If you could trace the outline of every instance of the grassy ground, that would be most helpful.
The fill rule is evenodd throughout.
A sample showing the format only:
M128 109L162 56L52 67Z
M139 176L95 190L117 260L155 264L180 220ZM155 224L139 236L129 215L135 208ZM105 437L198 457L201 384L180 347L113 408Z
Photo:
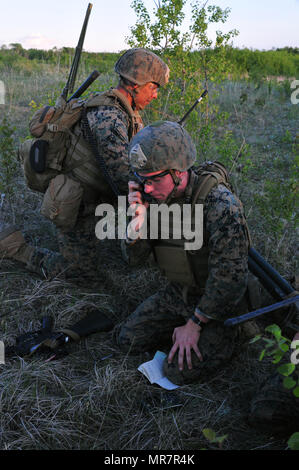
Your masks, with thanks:
M227 435L222 449L286 449L286 440L251 428L247 422L250 400L257 386L271 369L269 361L258 362L259 345L244 345L232 362L207 383L185 386L170 394L149 383L137 370L138 365L152 357L146 352L139 355L123 355L113 343L111 333L99 333L76 345L69 345L69 355L58 361L47 362L37 357L30 359L7 359L6 364L0 366L0 449L147 449L154 450L218 448L206 440L202 432L204 428L212 428L218 436ZM224 83L222 93L215 99L222 110L231 113L228 121L216 131L216 139L221 139L229 130L240 145L244 139L250 146L250 163L241 159L233 166L232 177L246 209L255 247L291 282L295 276L295 234L294 207L287 213L288 183L292 175L298 118L298 106L292 105L284 88L270 87L266 84L259 87L246 81ZM117 322L124 318L146 297L157 290L165 281L155 269L148 266L137 270L128 269L123 263L117 250L109 241L102 243L101 274L92 286L76 285L59 280L45 281L26 271L18 263L0 259L1 307L0 321L1 339L11 345L18 334L39 328L42 315L49 314L55 318L55 329L69 325L81 318L88 307L97 307ZM20 169L14 179L15 191L11 202L4 198L0 215L2 221L18 223L22 228L29 242L53 249L57 248L53 226L39 215L41 196L25 187ZM16 139L24 138L28 134L27 125L31 110L28 104L32 99L38 104L46 97L52 99L63 81L63 76L44 75L31 78L11 76L8 72L6 77L0 77L8 85L7 104L2 107L16 126ZM280 192L265 187L265 180L276 181ZM101 82L102 90L114 81L108 74Z

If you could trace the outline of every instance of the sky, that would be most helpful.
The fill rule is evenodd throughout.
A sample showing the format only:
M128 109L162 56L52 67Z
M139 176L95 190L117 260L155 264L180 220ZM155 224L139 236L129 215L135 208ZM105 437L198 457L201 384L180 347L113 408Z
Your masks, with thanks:
M0 45L14 43L21 43L24 48L49 49L53 47L76 47L88 4L88 0L53 0L49 1L41 0L0 0ZM225 24L220 24L215 28L225 32L235 28L241 33L232 41L235 47L246 47L254 49L268 49L288 46L293 47L299 47L299 0L209 0L208 4L231 8L229 19ZM130 7L132 0L92 0L93 5L85 38L84 50L95 52L118 52L129 47L125 40L130 34L130 27L134 25L136 18L134 10ZM187 0L185 28L189 23L191 0ZM154 0L143 0L150 13L154 10L155 6ZM215 36L212 28L209 32L211 39Z

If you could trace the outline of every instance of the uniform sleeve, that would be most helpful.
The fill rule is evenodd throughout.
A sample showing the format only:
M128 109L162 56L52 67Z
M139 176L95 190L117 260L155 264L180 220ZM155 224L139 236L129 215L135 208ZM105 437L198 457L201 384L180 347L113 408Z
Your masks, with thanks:
M205 292L199 302L198 306L203 313L216 320L223 320L237 314L236 307L244 295L247 287L248 275L248 245L246 227L246 223L241 202L228 189L223 186L219 186L218 188L211 191L206 200L204 211L204 222L208 237L209 257L208 261L209 267L209 273L205 288Z
M128 184L130 172L128 160L128 150L129 140L128 135L129 123L129 119L126 113L115 107L111 106L103 106L90 111L88 114L88 119L89 123L98 145L98 150L104 159L111 176L116 183L119 189L121 194L127 194L128 190Z

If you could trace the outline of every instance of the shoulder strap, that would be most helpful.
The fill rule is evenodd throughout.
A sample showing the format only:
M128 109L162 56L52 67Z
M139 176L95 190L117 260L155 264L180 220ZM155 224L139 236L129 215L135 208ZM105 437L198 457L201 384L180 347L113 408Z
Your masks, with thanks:
M216 162L206 162L199 167L203 169L203 171L199 171L198 176L197 174L198 179L195 183L196 187L194 194L192 197L192 214L196 203L204 204L206 198L212 189L220 184L222 184L227 187L230 191L234 191L233 190L230 183L228 179L228 174L226 169L220 162L214 161ZM252 245L250 233L246 219L245 214L244 216L246 234L247 238L249 247Z
M90 107L101 106L113 106L117 107L123 111L125 111L129 118L130 125L129 126L129 141L136 134L142 125L142 121L141 117L138 112L133 110L129 102L125 96L117 89L113 88L103 93L97 94L88 99L85 104L86 108Z
M82 113L81 124L82 122L82 128L83 134L91 149L98 164L104 175L107 182L110 186L112 190L116 197L120 195L119 189L114 181L111 176L109 172L105 162L103 156L99 153L97 144L95 139L90 128L87 116L87 111L85 108Z
M224 184L226 186L231 189L228 179L227 169L219 162L206 162L200 166L199 171L197 175L196 188L192 198L192 211L196 203L204 204L206 198L212 189L220 184Z

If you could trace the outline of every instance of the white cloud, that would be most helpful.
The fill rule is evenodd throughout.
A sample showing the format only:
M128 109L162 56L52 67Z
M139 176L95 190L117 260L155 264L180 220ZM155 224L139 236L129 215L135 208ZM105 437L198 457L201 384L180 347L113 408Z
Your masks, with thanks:
M54 46L58 46L57 42L53 39L47 37L40 34L34 34L36 35L32 35L20 38L17 42L20 42L25 49L33 48L38 49L50 49L54 47Z

